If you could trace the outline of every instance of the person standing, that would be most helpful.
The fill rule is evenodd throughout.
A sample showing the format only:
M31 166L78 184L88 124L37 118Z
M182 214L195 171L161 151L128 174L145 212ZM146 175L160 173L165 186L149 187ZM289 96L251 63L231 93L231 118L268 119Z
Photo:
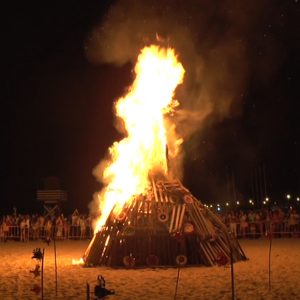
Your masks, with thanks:
M1 222L0 220L0 242L6 241L4 239L3 221L3 218Z
M44 216L40 215L38 218L38 235L39 239L44 238L45 236L45 220Z
M56 235L57 239L62 239L63 235L63 221L61 216L58 216L56 220Z
M24 242L28 242L29 240L30 224L30 219L29 215L26 215L25 218L25 231Z
M25 217L22 217L20 220L20 225L19 223L20 229L20 240L21 242L25 242L25 232L26 222Z
M37 215L34 215L31 220L32 237L33 240L38 240L39 236L39 227Z
M51 218L48 218L46 221L45 227L46 235L46 240L49 241L51 240L52 234L52 223Z
M229 223L230 231L234 237L237 237L237 219L234 212L233 211L230 215L229 213Z
M2 225L4 238L4 242L6 242L8 238L9 232L9 223L7 217L3 217L3 221Z
M80 234L80 239L82 239L86 238L86 221L84 215L81 215L80 220L79 218Z
M247 218L247 214L246 214L242 212L241 213L240 218L240 222L241 236L244 237L245 237L247 232L248 226Z
M64 239L68 239L69 237L69 226L67 217L64 217L64 215L62 215L63 224L64 238Z

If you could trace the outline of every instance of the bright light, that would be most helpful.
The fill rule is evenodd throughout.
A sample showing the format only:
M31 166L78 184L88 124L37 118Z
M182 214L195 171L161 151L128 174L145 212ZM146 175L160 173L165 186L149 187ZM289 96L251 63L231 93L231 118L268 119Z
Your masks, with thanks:
M97 170L97 178L101 180L104 185L103 189L97 193L98 207L101 214L97 221L95 232L100 231L111 212L116 216L120 213L125 203L132 201L135 195L146 195L152 184L149 177L152 173L168 175L168 163L166 155L166 148L170 158L174 158L178 155L183 139L176 135L175 125L167 118L179 104L174 97L176 87L183 82L184 68L178 60L174 50L170 48L163 48L153 45L142 49L138 57L134 70L136 75L131 87L127 89L128 93L115 102L115 112L117 117L123 120L122 127L123 139L113 143L109 150L108 159Z
M263 201L263 204L266 204L266 201Z
M221 204L217 204L218 208L220 205Z
M300 198L298 196L297 199L298 203L300 200Z
M238 201L235 203L238 205L241 203Z
M251 199L249 199L249 203L252 204L253 202L253 200Z
M72 259L72 265L83 265L84 263L84 262L83 258L79 258L81 259Z
M290 199L291 197L290 193L289 195L288 193L286 196L287 199Z
M217 207L217 211L220 211L222 209L219 207Z
M266 196L265 201L268 202L269 200L268 196L267 198Z
M226 206L229 206L229 204L230 203L226 202Z
M214 206L211 204L210 207L211 208Z

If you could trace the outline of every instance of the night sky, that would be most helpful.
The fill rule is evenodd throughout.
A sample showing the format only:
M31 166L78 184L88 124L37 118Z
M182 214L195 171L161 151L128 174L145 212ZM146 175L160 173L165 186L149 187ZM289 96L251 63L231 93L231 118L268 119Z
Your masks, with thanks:
M101 186L92 173L93 169L105 155L112 142L121 137L114 126L113 103L132 82L132 62L126 59L121 63L110 63L109 59L100 61L90 59L86 49L88 39L93 29L99 27L108 34L110 22L101 27L112 8L126 1L96 1L58 2L52 1L35 3L27 2L11 4L5 12L5 32L2 38L4 87L5 95L2 100L2 125L4 138L1 173L2 182L0 212L10 212L13 206L24 212L38 211L40 207L36 200L36 190L42 187L43 177L56 176L60 179L62 187L68 192L68 200L65 209L71 212L75 207L86 212L94 194ZM229 88L238 90L229 106L226 114L208 115L200 130L194 130L184 146L186 152L183 181L188 189L206 203L221 203L234 199L243 201L268 195L279 202L288 191L293 197L300 196L300 134L298 105L299 97L299 19L300 15L299 2L294 0L276 1L256 1L238 7L231 1L203 1L195 6L195 1L144 1L162 20L173 17L173 12L181 13L185 30L189 30L190 11L201 11L192 25L197 53L205 52L204 59L214 54L209 49L221 39L226 39L225 27L229 26L237 39L244 45L243 68L239 68L239 58L230 72L234 74L238 69L236 80L242 76L243 83ZM201 16L205 17L206 11L209 16L202 27L194 26ZM174 34L169 32L166 25L163 29L163 35L167 36L171 45ZM147 29L141 39L145 44L153 38ZM184 44L180 43L179 51L185 62ZM132 18L130 5L140 1L129 0L128 15ZM98 42L104 47L110 39L102 38ZM142 9L140 19L144 22L143 15L149 12ZM119 28L124 28L128 23L120 21ZM216 85L213 90L228 88ZM202 37L206 46L200 46ZM247 23L239 20L244 18L248 18ZM179 10L171 5L181 5ZM222 59L222 50L218 54Z

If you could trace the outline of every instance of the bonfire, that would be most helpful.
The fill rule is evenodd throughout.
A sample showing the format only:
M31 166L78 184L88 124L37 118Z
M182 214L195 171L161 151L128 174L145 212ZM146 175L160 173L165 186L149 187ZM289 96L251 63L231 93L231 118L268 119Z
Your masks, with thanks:
M229 262L230 256L235 262L246 258L236 239L231 236L226 227L217 216L190 193L176 177L176 173L170 167L180 154L183 140L176 132L176 127L172 120L172 115L180 104L175 98L175 90L183 81L185 71L173 49L152 45L142 49L137 59L135 70L136 77L127 94L115 103L116 116L121 120L125 138L111 146L109 150L109 160L105 161L101 177L104 187L97 195L100 215L96 222L94 235L83 257L84 263L89 266L94 265L103 265L119 267L210 265Z

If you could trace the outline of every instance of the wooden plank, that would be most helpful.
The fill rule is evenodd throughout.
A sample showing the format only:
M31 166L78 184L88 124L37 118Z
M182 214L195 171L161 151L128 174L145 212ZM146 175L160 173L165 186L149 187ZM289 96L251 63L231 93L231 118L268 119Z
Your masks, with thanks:
M174 205L172 209L171 221L170 223L169 232L170 234L173 230L173 228L175 220L176 206Z
M182 207L181 214L179 219L178 230L181 230L182 226L183 219L186 207L186 204L183 204Z
M182 206L179 204L177 205L176 206L176 212L177 210L176 215L175 223L174 230L174 231L178 231L179 223L179 222L181 211Z
M155 183L153 179L152 180L152 185L155 198L156 202L159 202L157 193Z
M204 246L204 243L203 245L201 241L199 244L202 251L203 256L202 254L203 261L204 260L206 261L207 265L213 265L213 261L211 259Z

